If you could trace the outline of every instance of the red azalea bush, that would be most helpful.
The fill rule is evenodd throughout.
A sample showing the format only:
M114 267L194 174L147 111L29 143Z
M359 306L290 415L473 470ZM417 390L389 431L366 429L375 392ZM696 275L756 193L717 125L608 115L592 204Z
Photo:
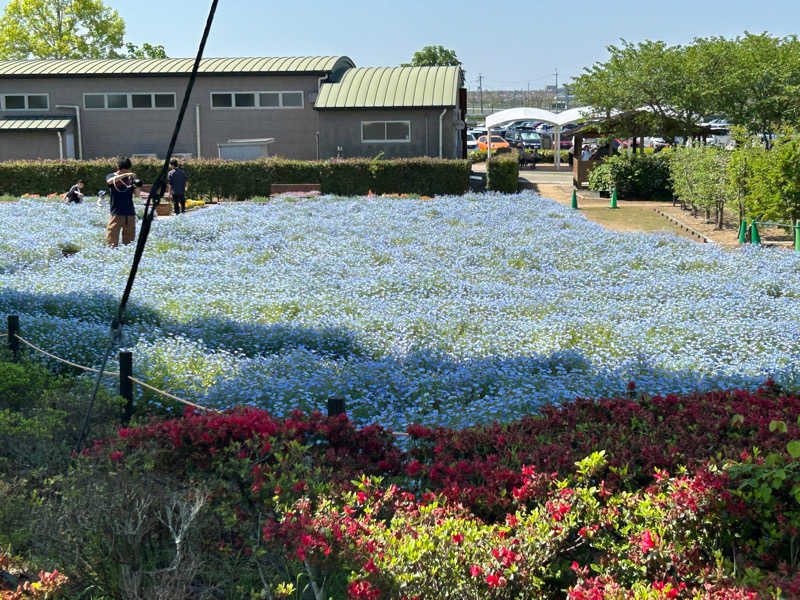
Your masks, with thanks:
M94 567L77 573L110 594L125 594L131 575L168 571L182 574L173 586L243 597L268 588L274 597L301 596L304 584L318 598L530 598L609 598L736 600L780 588L784 598L798 597L797 526L800 508L793 504L798 463L786 450L788 441L800 438L800 400L769 385L755 392L735 391L680 396L571 402L510 424L459 430L409 427L409 447L404 451L392 433L378 426L357 428L345 418L294 413L283 420L251 407L218 414L186 413L184 417L119 431L118 438L96 443L79 462L69 490L61 491L62 533L81 556L74 564ZM132 540L115 523L137 506L137 526L145 533ZM79 518L101 503L91 520ZM118 573L120 562L126 565L128 581Z

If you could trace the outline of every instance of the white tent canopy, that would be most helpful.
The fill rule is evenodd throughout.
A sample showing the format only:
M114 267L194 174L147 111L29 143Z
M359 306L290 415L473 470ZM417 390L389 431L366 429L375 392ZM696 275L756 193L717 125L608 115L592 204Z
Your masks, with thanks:
M543 109L522 107L500 111L489 115L486 119L486 127L489 128L497 127L504 124L519 121L534 121L550 123L560 128L568 124L591 119L593 115L591 111L588 107L579 107L556 113Z
M556 113L538 108L520 107L497 112L487 116L486 121L487 130L512 122L523 121L535 121L548 123L554 125L554 137L553 144L555 150L560 148L561 128L568 124L591 119L593 115L589 107L579 107ZM557 170L560 166L560 152L554 151L554 164ZM491 145L489 144L489 152L491 152Z

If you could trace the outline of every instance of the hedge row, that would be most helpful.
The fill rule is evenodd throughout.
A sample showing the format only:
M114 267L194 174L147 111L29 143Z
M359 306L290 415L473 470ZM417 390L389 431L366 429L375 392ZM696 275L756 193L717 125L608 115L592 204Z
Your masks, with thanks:
M610 191L616 187L620 198L632 198L644 200L663 200L672 198L672 186L669 163L670 154L666 151L656 154L633 154L629 156L622 154L606 158L589 173L589 189L597 191Z
M360 195L369 193L408 193L425 195L462 194L468 190L470 167L468 160L455 160L424 158L385 160L355 159L320 161L303 161L273 158L254 161L237 162L217 160L189 160L183 165L190 182L190 195L195 198L210 197L244 200L252 197L269 195L271 183L321 183L323 193L346 195ZM22 161L0 162L0 194L19 196L26 193L45 194L65 192L79 178L85 180L87 193L92 194L104 188L105 176L116 168L116 159L99 159L90 161ZM134 161L133 169L145 183L154 182L163 162L150 159Z
M515 151L507 153L493 155L491 159L487 162L487 189L507 193L518 193L519 164L517 152Z

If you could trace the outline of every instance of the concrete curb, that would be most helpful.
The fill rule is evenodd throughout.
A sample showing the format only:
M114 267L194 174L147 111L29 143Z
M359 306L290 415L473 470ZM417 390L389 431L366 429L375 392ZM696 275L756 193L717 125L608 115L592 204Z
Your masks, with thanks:
M687 226L678 220L671 216L665 213L661 210L657 208L652 209L661 216L667 219L673 223L689 233L693 236L699 238L704 243L714 243L714 241L692 228Z

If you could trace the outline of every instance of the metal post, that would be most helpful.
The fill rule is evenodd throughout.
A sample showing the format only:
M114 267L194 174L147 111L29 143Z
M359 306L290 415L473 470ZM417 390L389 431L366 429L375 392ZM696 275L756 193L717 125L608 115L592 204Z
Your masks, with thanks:
M18 315L8 315L7 318L8 344L9 348L12 353L14 361L17 361L19 356L19 341L17 337L19 333L19 319Z
M345 402L344 398L338 398L332 397L328 399L328 416L330 417L338 415L346 415Z
M120 379L119 384L119 393L126 401L126 403L122 419L122 423L127 426L131 419L133 412L133 383L130 378L132 375L132 353L128 351L120 351L119 354Z
M754 245L760 245L761 241L757 225L757 223L754 219L751 226L751 243Z

